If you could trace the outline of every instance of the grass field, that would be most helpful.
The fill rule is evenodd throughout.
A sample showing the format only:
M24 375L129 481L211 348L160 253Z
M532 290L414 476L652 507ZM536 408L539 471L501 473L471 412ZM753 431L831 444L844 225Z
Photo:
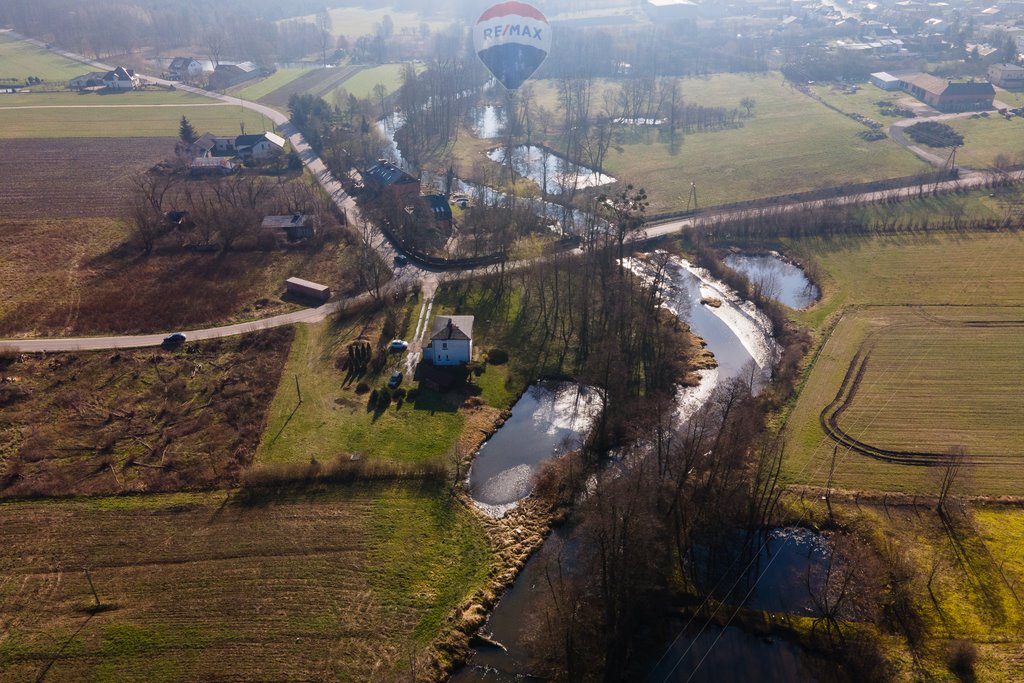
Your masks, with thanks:
M69 80L89 71L88 67L78 62L70 60L26 42L13 39L6 35L0 33L0 79L17 79L22 82L29 77L33 76L48 82L61 82Z
M810 87L812 91L830 105L846 113L856 113L874 120L880 123L887 124L906 117L883 115L877 103L881 101L888 102L910 108L914 105L921 105L918 101L903 92L889 92L881 90L870 84L862 84L856 93L850 93L828 84L819 84Z
M443 490L427 483L280 493L271 498L235 499L219 493L0 504L5 546L0 551L0 610L6 616L0 630L0 679L33 681L44 669L46 680L392 680L433 636L449 612L484 582L491 557L485 533L466 510L452 503ZM82 568L87 566L104 609L91 614L93 599Z
M706 206L876 179L911 175L928 169L925 164L890 140L867 142L857 136L866 128L849 118L827 108L787 85L779 73L760 76L721 74L701 79L683 79L681 89L685 102L738 109L741 97L750 96L757 102L751 118L742 118L740 127L685 135L676 151L653 132L621 131L621 138L609 150L604 170L619 180L644 187L651 199L650 213L685 209L691 181L696 182L700 206ZM554 81L543 80L534 82L535 102L559 120L557 93ZM603 107L603 93L614 84L604 81L594 84L592 111L597 112Z
M244 123L247 132L273 130L273 124L257 113L183 92L142 91L113 95L58 93L37 93L0 96L0 139L25 138L112 137L177 137L181 116L187 116L197 131L209 131L220 134L233 134Z
M1013 451L1020 439L1021 407L1015 399L1021 377L1021 336L1011 328L966 327L929 319L922 315L958 320L1017 320L1024 315L1024 275L1016 264L1024 257L1024 238L1017 234L932 235L795 243L794 248L816 261L825 275L825 300L810 311L796 315L806 323L821 329L827 317L844 308L846 314L824 345L788 419L789 449L785 473L790 482L824 484L833 445L819 425L819 414L836 396L854 356L872 334L876 348L859 391L839 421L857 436L862 434L891 446L911 444L942 450L960 444L976 451ZM927 468L890 464L852 453L843 457L835 479L838 487L856 490L928 492L934 488L934 474ZM981 494L1011 494L1020 491L1019 465L1010 463L973 467L971 491ZM907 309L907 305L929 307L923 310Z
M402 64L385 64L362 70L346 80L330 92L322 96L329 102L333 102L336 95L343 91L360 99L374 98L374 89L378 84L383 85L389 95L401 86L401 74L406 65Z
M973 119L958 119L945 122L964 137L964 145L958 149L957 156L958 163L968 167L982 169L992 166L995 159L999 154L1006 155L1014 163L1024 162L1024 119L1017 117L1007 120L1000 116L994 114L988 117Z
M922 636L911 657L905 640L890 633L883 637L897 670L891 680L906 681L926 680L955 681L946 663L946 654L952 642L963 639L975 643L978 654L974 681L1016 681L1024 663L1024 645L1021 634L1024 618L1020 599L1022 595L1021 546L1024 541L1024 511L1019 507L995 505L972 505L950 512L945 523L929 505L862 503L835 503L837 518L871 539L874 546L888 556L900 559L910 570L908 589Z
M996 88L996 95L995 100L1000 101L1013 107L1020 107L1024 106L1024 92L1020 91L1009 91L998 88Z
M436 30L446 26L445 22L427 18L415 12L396 11L388 7L373 9L357 7L330 8L333 35L354 38L375 32L386 16L390 16L395 33L418 32L422 23L426 23L431 29ZM315 18L312 14L297 19L313 24Z

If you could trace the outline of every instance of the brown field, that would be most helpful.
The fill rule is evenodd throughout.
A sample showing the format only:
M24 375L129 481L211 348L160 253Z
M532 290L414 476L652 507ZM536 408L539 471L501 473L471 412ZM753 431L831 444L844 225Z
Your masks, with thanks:
M130 191L132 179L174 152L174 138L38 138L0 140L0 178L4 179L3 190L0 194L0 216L7 218L120 216L127 210L126 196Z
M91 494L199 489L234 485L241 470L252 461L292 338L292 329L285 328L223 341L192 344L178 351L146 350L5 358L0 374L18 379L0 385L0 496Z
M4 541L0 556L0 678L5 681L61 681L396 680L410 658L438 634L448 613L484 582L491 555L484 532L466 509L452 503L441 487L424 484L370 486L284 493L261 499L238 500L225 493L130 496L72 501L17 502L0 505ZM102 606L91 610L95 602L82 568L88 568Z

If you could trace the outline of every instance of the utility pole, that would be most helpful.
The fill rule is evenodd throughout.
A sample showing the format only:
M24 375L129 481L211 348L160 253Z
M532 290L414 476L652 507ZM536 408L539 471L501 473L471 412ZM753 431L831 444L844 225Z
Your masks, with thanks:
M688 196L687 205L687 212L691 211L691 203L692 205L692 209L695 213L698 209L698 204L696 184L694 180L691 184L690 192Z
M95 601L95 608L98 609L101 605L100 600L97 593L95 588L88 568L86 567L84 570L85 574Z

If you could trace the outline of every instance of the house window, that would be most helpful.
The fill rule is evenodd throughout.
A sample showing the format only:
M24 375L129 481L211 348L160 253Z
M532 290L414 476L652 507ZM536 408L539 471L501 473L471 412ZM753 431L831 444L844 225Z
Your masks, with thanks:
M443 350L447 350L447 343L445 342L442 343L442 348Z

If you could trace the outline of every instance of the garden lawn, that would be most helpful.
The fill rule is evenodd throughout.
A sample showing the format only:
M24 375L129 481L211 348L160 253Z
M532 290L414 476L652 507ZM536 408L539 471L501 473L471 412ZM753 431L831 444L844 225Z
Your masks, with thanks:
M422 463L440 458L453 447L462 430L466 418L457 409L462 399L456 395L442 395L423 388L415 399L403 403L400 407L394 402L383 411L368 408L368 394L356 394L358 382L366 382L373 388L382 387L393 370L404 365L404 354L392 354L381 372L346 382L346 372L337 367L337 358L347 356L347 345L363 334L374 344L380 333L379 320L361 317L340 323L333 320L310 326L299 326L277 395L271 407L270 418L257 459L261 463L306 462L313 458L323 461L344 454L358 454L364 457L402 463ZM408 375L401 386L407 390L415 384ZM296 377L302 393L302 403L297 402ZM415 303L406 307L412 315Z

